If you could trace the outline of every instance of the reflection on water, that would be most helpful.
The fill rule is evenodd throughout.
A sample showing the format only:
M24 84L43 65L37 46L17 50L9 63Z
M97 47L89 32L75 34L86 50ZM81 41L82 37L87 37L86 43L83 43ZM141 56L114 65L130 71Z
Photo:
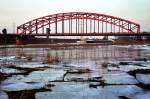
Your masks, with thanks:
M28 61L41 61L43 62L44 60L55 61L55 60L63 62L61 61L74 61L78 62L84 60L101 61L118 61L116 60L126 61L130 60L130 61L137 58L141 58L145 56L144 55L141 49L133 49L132 47L128 47L110 46L93 46L91 47L72 47L55 49L45 48L16 48L4 49L0 50L0 55L2 59L1 60L6 57L8 57L10 56L10 59L8 58L8 61L6 60L2 62L11 62L11 61L15 63L16 62L17 64L17 61L20 62L20 63L25 62L24 58L27 58ZM17 58L15 60L11 60L11 57L14 56ZM18 60L19 58L19 61Z
M25 90L29 90L27 95L31 92L35 91L34 97L37 99L49 99L50 96L53 99L100 99L98 98L105 99L121 99L118 97L122 96L128 99L135 99L139 94L144 99L150 95L146 93L150 93L148 90L144 92L143 87L136 86L141 82L150 84L150 81L146 79L150 79L149 72L145 77L145 74L139 74L131 75L127 72L134 70L141 69L146 69L146 70L150 69L150 46L143 45L133 46L134 45L124 46L111 45L107 46L76 47L56 48L12 48L4 48L0 50L0 62L1 66L0 71L1 73L10 74L5 80L1 82L0 99L2 92L8 92L10 97L14 94L16 96L16 91L21 92ZM13 63L15 65L9 65ZM42 88L44 90L38 90ZM13 94L9 94L12 92ZM24 99L28 99L28 97Z

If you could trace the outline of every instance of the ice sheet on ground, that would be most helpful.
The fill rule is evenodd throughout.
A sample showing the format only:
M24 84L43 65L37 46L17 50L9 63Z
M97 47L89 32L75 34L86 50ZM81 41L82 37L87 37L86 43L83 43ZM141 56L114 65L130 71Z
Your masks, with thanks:
M9 98L7 94L8 93L6 93L2 91L0 91L0 99L9 99Z
M30 84L22 82L17 82L19 83L14 82L16 83L7 83L2 85L1 88L3 91L17 91L26 90L39 89L45 86L45 84L43 83L34 83Z
M130 96L135 95L135 94L143 92L144 91L140 88L134 85L127 85L123 86L119 85L113 86L105 86L104 88L99 86L100 87L94 88L89 88L89 84L87 83L83 83L79 82L77 83L73 82L71 83L64 83L56 84L56 86L54 87L52 87L52 92L42 92L36 93L35 97L37 98L35 99L49 99L49 97L53 97L50 99L94 99L92 98L97 99L119 99L118 96L123 96L121 95ZM125 90L122 90L123 89ZM72 98L73 97L75 98Z
M7 73L5 74L16 73L24 73L26 71L16 70L18 69L8 68L2 67L0 70L1 73Z
M64 80L67 81L77 80L79 78L85 80L83 81L88 80L94 80L94 78L98 77L102 77L102 76L101 72L95 71L90 72L92 73L88 73L76 74L70 74L70 73L66 75ZM96 80L96 79L95 78L95 80Z
M35 71L31 73L27 76L22 79L21 80L21 81L26 82L45 82L59 80L63 80L63 77L66 72L67 71L55 69L45 69L47 70L39 71Z
M136 79L140 82L144 84L150 84L150 74L136 74Z
M120 65L119 68L115 67L108 67L108 70L113 71L122 71L126 72L139 69L150 69L150 67L139 66L133 65L127 65L123 66L125 65Z
M138 94L131 98L134 99L150 99L150 92L146 92L144 93Z
M9 83L14 82L45 82L59 80L63 80L63 77L66 72L67 71L62 70L58 69L60 70L56 69L45 69L47 70L39 71L35 71L26 76L22 75L13 75L13 76L8 78L4 81L1 83L5 82Z
M25 68L36 68L45 67L49 67L49 65L47 64L42 64L42 62L28 62L30 63L25 63L21 65L20 66L20 67Z
M15 56L4 56L2 57L1 55L0 60L0 61L9 60L13 60L17 57Z
M140 64L144 66L148 68L146 69L150 69L150 62L144 62Z
M12 83L24 82L21 80L25 78L25 76L23 75L13 75L12 77L8 77L8 78L1 82L1 85L5 84L3 85L7 84Z
M130 74L124 73L115 73L111 74L110 72L110 74L108 73L109 74L105 74L104 73L103 78L107 84L138 84L138 82L134 77L129 75Z

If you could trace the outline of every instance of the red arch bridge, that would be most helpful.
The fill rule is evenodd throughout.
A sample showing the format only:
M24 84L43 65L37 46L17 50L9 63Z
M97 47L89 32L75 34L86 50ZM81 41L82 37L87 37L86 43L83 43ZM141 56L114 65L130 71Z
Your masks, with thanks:
M140 33L140 24L124 19L113 16L102 14L97 13L81 12L70 12L66 13L61 13L45 16L32 20L21 25L17 27L17 35L24 36L66 36L150 36L148 33Z

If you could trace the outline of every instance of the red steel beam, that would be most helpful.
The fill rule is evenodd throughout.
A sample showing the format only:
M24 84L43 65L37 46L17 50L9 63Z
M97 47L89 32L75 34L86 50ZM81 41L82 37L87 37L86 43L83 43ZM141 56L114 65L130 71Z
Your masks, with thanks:
M90 20L94 20L94 32L96 31L95 28L95 21L98 20L96 21L101 21L103 25L103 22L104 22L111 24L111 27L113 24L115 29L115 26L119 27L119 32L121 27L123 31L124 30L127 30L129 32L134 32L131 30L136 30L137 33L140 33L140 25L134 22L120 18L108 15L95 13L81 12L69 12L67 13L62 13L51 15L46 16L35 19L25 23L17 27L17 34L21 35L26 34L26 35L31 34L32 34L35 30L37 34L38 29L43 28L43 30L46 25L55 23L55 31L57 34L57 22L66 20L70 20L71 18L71 23L70 30L71 28L70 32L72 32L72 20L74 19L78 20L80 19L84 20L86 19ZM78 33L79 31L79 27L80 29L79 24L79 20L78 23ZM92 27L91 25L90 29L91 27L90 31L91 30L90 32L92 32ZM131 26L132 25L136 28L131 28ZM126 25L123 24L126 23L127 23L127 28ZM103 32L103 26L102 27L102 34ZM112 20L113 18L114 20L113 22ZM121 21L122 23L121 25L120 23ZM111 22L110 21L111 18ZM118 24L119 21L119 25ZM77 22L76 25L77 26ZM130 23L130 27L129 25ZM77 29L77 27L75 28ZM92 17L93 16L95 17ZM31 23L33 24L30 24ZM98 28L99 30L99 27ZM106 31L107 33L107 30ZM115 30L114 31L115 33Z

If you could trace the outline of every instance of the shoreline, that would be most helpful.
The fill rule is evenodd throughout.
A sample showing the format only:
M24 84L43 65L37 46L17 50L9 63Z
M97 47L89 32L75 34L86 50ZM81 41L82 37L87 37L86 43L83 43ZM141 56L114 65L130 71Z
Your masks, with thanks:
M49 44L33 44L19 45L4 45L0 46L0 48L56 48L65 47L69 47L84 46L96 46L103 45L101 46L112 45L145 45L150 44L150 41L145 41L141 42L135 41L128 42L122 41L119 41L115 42L110 42L96 43L63 43Z

